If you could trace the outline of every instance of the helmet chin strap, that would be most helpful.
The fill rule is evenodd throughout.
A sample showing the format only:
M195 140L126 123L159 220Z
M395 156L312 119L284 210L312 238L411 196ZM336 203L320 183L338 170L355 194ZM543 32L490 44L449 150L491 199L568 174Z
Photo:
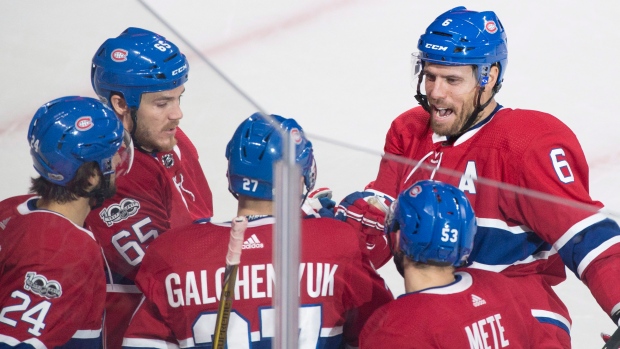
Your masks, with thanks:
M130 112L132 123L132 128L130 132L130 135L132 139L135 148L141 151L145 152L145 150L135 136L135 135L137 128L137 108L136 108L131 107Z
M301 200L300 207L302 207L308 196L310 191L306 188L305 192L306 193L301 196Z
M466 121L457 134L449 137L449 139L452 142L456 141L459 137L463 135L468 129L474 125L479 115L490 103L493 99L496 93L497 93L497 89L493 88L492 90L492 94L488 100L484 104L480 104L482 94L486 88L482 86L478 86L476 101L476 106L474 110L468 117Z
M417 100L418 104L422 106L424 110L428 112L430 115L430 107L428 101L427 96L422 94L420 89L423 78L423 74L419 74L418 76L417 91L415 98Z
M132 139L135 148L142 152L150 154L156 153L160 150L156 149L150 150L145 149L135 136L135 135L137 128L137 108L136 108L131 107L130 112L132 123L132 128L130 132L130 135Z

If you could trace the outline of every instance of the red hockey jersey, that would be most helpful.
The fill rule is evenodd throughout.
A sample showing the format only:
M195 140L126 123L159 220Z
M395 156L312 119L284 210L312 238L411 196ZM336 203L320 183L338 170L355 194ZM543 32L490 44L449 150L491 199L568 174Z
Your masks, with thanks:
M168 152L148 153L136 151L131 171L125 176L117 178L117 192L114 197L104 202L101 208L90 213L86 222L102 245L113 275L109 279L106 312L106 335L108 348L116 349L120 347L123 333L141 297L140 292L133 282L136 273L149 244L161 234L174 227L185 225L197 220L210 218L212 214L212 194L199 162L197 151L189 139L181 130L177 129L176 137L178 142L174 149Z
M163 345L186 347L202 346L211 347L218 307L231 224L219 225L208 223L172 230L173 234L166 234L151 245L136 279L146 298L134 316L123 342L123 348L154 348ZM339 348L342 342L357 346L357 338L363 324L375 309L393 299L391 292L359 249L355 231L345 223L327 218L303 219L300 264L300 348ZM245 237L228 330L228 348L270 348L274 330L273 292L275 283L272 240L274 218L268 217L249 222Z
M183 132L177 130L176 136L178 143L173 151L150 154L137 150L130 173L117 179L117 192L114 197L105 201L101 208L92 212L87 219L87 223L103 247L112 271L126 278L133 279L147 247L160 234L174 227L189 224L198 219L210 218L212 214L212 198L210 189L199 162L197 152L192 143Z
M424 349L447 348L455 349L488 348L562 348L532 315L527 299L515 281L500 274L481 270L470 269L456 273L457 280L449 285L427 289L402 295L396 300L378 309L366 323L360 337L360 349L369 348L409 348Z
M382 159L377 179L369 187L395 197L400 192L419 180L434 179L455 185L466 193L476 212L478 229L472 254L473 267L502 273L509 276L534 276L541 279L527 282L533 299L539 301L540 320L554 323L568 331L570 318L565 308L550 286L565 280L565 266L588 284L596 299L609 314L620 301L620 291L605 281L615 278L613 269L620 263L620 230L615 222L598 212L602 204L589 198L588 165L579 143L572 131L560 121L551 115L536 111L504 108L499 105L491 116L453 142L434 134L429 125L429 114L419 107L407 111L394 120L386 136L385 153L401 156L410 160L406 163ZM375 251L386 251L377 247Z
M101 344L101 335L105 296L105 275L102 251L91 232L78 226L63 216L52 211L36 209L37 196L19 196L0 201L0 348L26 347L43 348L65 347L78 348L99 348Z

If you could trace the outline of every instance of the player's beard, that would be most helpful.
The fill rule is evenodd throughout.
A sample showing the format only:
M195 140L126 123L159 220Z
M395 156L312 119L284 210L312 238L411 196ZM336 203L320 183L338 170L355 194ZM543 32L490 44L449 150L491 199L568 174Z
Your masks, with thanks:
M110 179L100 181L96 188L90 191L90 197L89 204L91 207L91 209L95 209L101 206L103 202L107 199L112 198L116 194L117 188L115 181L115 178L108 178Z
M158 140L156 135L145 127L141 127L141 125L138 121L138 126L135 132L134 136L138 144L145 150L149 151L153 151L164 152L171 151L177 143L177 140L175 136L171 136L170 138L167 138L167 142ZM174 122L166 125L165 127L158 131L158 133L167 130L171 128L178 127L178 122Z
M401 252L397 252L395 253L394 254L393 261L395 265L397 270L400 274L403 278L404 276L404 264L403 266L404 260L404 254Z
M431 117L431 127L434 133L440 136L451 136L456 135L460 133L462 128L465 124L467 120L474 111L473 104L466 109L461 109L459 113L455 115L452 123L448 125L441 123L437 122L434 116ZM437 110L433 109L433 114L437 113Z

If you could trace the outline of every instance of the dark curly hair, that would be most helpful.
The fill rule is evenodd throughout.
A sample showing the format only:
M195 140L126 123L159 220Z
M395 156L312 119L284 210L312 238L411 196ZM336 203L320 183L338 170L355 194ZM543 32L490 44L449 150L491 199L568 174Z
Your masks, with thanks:
M90 186L89 178L96 174L102 175L98 165L96 162L91 162L81 165L74 178L64 186L52 183L43 177L31 178L31 184L29 192L39 195L45 201L64 203L73 201L81 197L90 197L88 190Z

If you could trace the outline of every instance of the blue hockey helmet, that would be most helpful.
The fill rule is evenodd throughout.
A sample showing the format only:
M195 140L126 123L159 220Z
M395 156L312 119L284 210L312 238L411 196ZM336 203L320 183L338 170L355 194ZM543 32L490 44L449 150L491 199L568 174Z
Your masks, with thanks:
M129 171L133 158L133 148L129 134L125 132L122 123L113 111L96 99L87 97L67 96L50 101L39 108L31 120L27 136L35 169L40 175L52 183L64 186L73 179L77 171L82 164L90 162L96 162L104 176L115 172L120 175ZM113 158L118 152L121 156L121 163L114 169Z
M91 75L91 83L96 93L104 103L109 105L112 92L120 92L130 108L139 108L142 93L165 91L173 89L184 84L188 80L189 65L187 59L180 51L177 46L160 35L144 29L131 27L125 30L117 37L106 40L96 52L92 60Z
M266 200L272 200L274 179L273 178L273 164L282 158L283 138L281 132L288 132L295 143L295 161L301 168L305 187L308 192L313 189L316 179L316 166L313 153L312 143L306 138L300 125L293 119L288 119L278 115L271 115L273 123L259 113L255 113L245 120L239 125L232 138L227 145L226 154L228 161L228 168L227 175L229 183L229 191L236 196L241 195Z
M427 28L425 33L421 36L418 42L419 55L414 54L415 74L420 73L424 61L444 65L473 65L478 67L478 79L480 86L485 86L488 82L488 74L492 65L498 62L499 66L499 74L495 87L498 91L501 85L508 61L507 38L504 28L496 14L492 11L477 12L468 10L461 6L452 9L438 16Z
M442 265L451 265L457 267L465 265L473 247L473 243L477 227L473 210L470 203L463 192L450 184L429 180L423 180L415 183L399 195L387 214L385 228L385 233L389 235L400 229L399 250L412 261Z

